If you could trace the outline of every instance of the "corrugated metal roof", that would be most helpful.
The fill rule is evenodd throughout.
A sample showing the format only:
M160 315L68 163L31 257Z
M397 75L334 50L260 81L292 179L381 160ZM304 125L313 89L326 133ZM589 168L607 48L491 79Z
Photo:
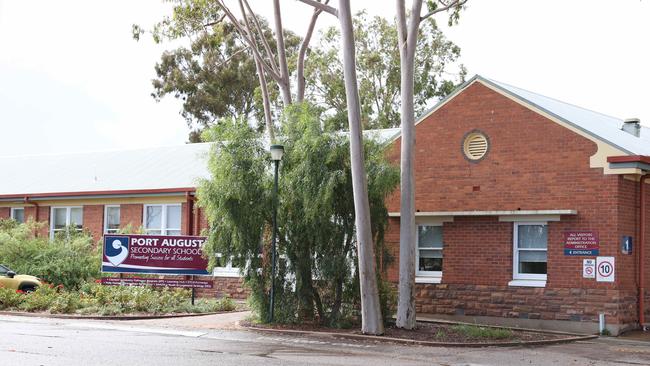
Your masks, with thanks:
M624 120L570 104L498 81L482 78L478 74L476 78L492 85L525 102L537 107L546 112L584 131L589 134L633 155L650 155L650 128L643 126L640 137L634 136L622 130Z
M197 178L208 176L205 157L211 144L205 143L198 144L186 144L179 146L126 150L67 154L0 157L0 169L3 173L0 183L0 195L15 195L66 192L87 192L180 188L194 187Z
M165 147L51 155L40 155L0 157L0 171L4 173L0 179L0 196L78 192L150 190L185 188L195 187L198 178L208 178L207 159L211 143L197 143ZM400 132L398 128L390 129L365 131L365 135L380 141L387 141Z

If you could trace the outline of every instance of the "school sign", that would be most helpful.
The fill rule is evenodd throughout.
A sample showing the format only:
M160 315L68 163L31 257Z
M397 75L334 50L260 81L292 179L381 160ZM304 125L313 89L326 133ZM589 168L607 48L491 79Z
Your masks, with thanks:
M137 273L183 275L206 275L210 274L207 270L208 260L202 256L202 251L206 238L195 236L162 236L140 235L106 235L104 238L102 272L121 273Z

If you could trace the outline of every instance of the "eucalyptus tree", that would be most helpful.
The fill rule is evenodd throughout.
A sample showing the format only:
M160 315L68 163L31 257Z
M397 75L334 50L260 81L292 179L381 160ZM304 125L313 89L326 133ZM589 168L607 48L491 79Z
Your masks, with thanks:
M365 129L398 127L400 123L400 59L396 23L380 16L369 16L364 10L353 16L355 49L357 60L357 73L361 106L362 123ZM435 100L445 96L464 80L465 72L463 65L459 65L460 48L446 37L434 22L424 22L419 32L419 40L415 54L414 81L414 109L416 114L420 114ZM313 44L306 68L308 99L325 109L325 124L332 129L344 129L347 124L347 112L343 76L343 66L339 58L341 33L338 27L333 26L322 31L318 42Z
M236 12L223 0L206 1L202 0L174 0L173 15L165 18L153 27L154 40L203 37L209 35L218 37L209 37L218 51L231 51L220 53L220 66L233 61L243 51L253 60L260 88L256 92L260 98L267 132L271 140L275 140L272 105L275 101L273 90L276 86L282 103L282 108L304 100L305 83L304 72L306 55L317 20L323 10L315 9L312 15L304 37L300 38L283 28L280 0L273 0L273 29L255 12L247 0L236 0ZM133 34L136 39L143 33L142 27L134 26ZM219 36L228 36L225 46L218 44ZM291 78L295 76L296 92L292 94L291 85ZM290 57L295 59L295 66L288 65ZM243 80L251 81L246 77L242 75ZM230 49L228 42L233 42ZM246 70L248 76L253 75ZM269 81L275 83L269 86Z
M371 229L372 228L368 195L368 188L363 146L363 130L361 122L361 105L358 88L358 81L356 71L356 64L354 30L349 0L338 0L338 9L313 0L299 0L314 7L315 11L324 11L338 18L340 27L343 71L344 76L349 128L351 170L355 213L355 221L357 241L361 297L362 332L370 334L383 334L384 330L378 289L375 253Z
M450 11L449 24L457 22L461 10L468 0L427 0L428 11L422 16L423 0L412 0L411 9L407 16L405 0L396 0L397 10L397 25L401 72L400 77L401 83L401 112L400 201L400 239L398 308L396 326L412 330L416 324L415 303L414 299L416 238L415 211L414 198L415 194L414 177L415 114L414 107L414 90L415 60L421 23L438 13Z

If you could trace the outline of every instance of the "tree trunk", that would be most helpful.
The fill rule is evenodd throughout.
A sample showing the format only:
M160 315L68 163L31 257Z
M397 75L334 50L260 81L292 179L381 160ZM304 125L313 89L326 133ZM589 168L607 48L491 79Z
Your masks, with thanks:
M284 105L286 107L292 104L292 100L289 77L289 74L287 62L282 23L281 16L281 12L279 0L274 0L273 4L274 8L274 20L276 37L277 47L278 64L280 70L281 82L278 83L281 93Z
M379 335L383 334L384 330L378 293L374 247L372 240L369 203L368 197L366 171L365 171L360 109L360 104L356 72L355 51L353 27L349 0L339 0L339 16L343 54L344 75L350 134L351 171L352 175L359 266L361 301L362 333Z
M255 62L259 80L263 102L263 106L265 122L267 130L271 143L275 143L275 139L274 128L272 120L268 89L266 80L263 69L259 62L255 58Z
M398 14L398 36L401 70L401 154L400 165L401 169L400 204L400 240L398 300L398 306L396 324L398 328L413 329L416 325L415 300L414 294L416 265L415 261L416 245L416 235L414 195L415 195L414 174L415 117L414 112L414 60L418 34L422 1L414 0L410 16L410 21L406 25L406 16L404 6L404 0L397 0Z

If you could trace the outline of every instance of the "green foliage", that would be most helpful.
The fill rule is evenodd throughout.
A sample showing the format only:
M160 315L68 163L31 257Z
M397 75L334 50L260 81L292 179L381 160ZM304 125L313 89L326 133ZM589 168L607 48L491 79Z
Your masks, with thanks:
M40 228L42 224L31 222L21 224L0 220L0 261L20 274L27 274L36 276L56 285L61 284L68 288L78 288L83 282L99 277L100 263L100 254L88 232L78 232L72 229L63 232L52 240L41 237L35 237L33 233Z
M195 304L191 306L189 290L173 289L156 289L144 287L103 286L97 283L87 283L76 290L68 290L61 286L45 285L38 287L33 293L23 293L12 289L0 288L0 310L18 310L32 312L68 313L114 315L138 313L160 314L173 313L203 313L208 312L231 311L235 309L236 305L230 298L214 299L198 299Z
M389 21L379 16L369 17L364 11L356 14L353 20L354 26L358 76L362 118L365 128L380 128L397 127L400 123L400 57L398 47L397 29L394 21ZM420 114L435 100L446 96L459 84L463 82L466 72L463 66L458 64L461 49L447 38L432 20L421 24L415 57L414 90L416 116ZM320 44L312 50L307 63L306 77L309 91L326 111L326 124L330 129L338 130L347 128L347 111L342 66L339 56L340 48L340 30L336 27L332 27L323 32Z
M226 20L221 20L223 12L214 1L196 0L172 0L173 6L172 15L155 24L151 30L154 41L160 43L166 40L184 39L189 41L189 47L184 46L164 52L155 67L157 78L152 81L154 89L152 96L157 100L169 95L181 100L183 107L181 114L186 120L190 128L194 129L190 135L190 141L198 143L200 136L199 131L226 118L254 119L260 121L259 128L263 129L263 105L257 72L253 56L248 46L238 35L234 26ZM285 31L285 45L287 49L287 57L292 60L296 56L300 39L290 31ZM268 23L263 17L259 17L260 25L272 50L276 49L276 43ZM277 108L279 95L276 85L271 82L269 89L272 106ZM146 31L141 27L134 24L133 34L136 41ZM293 61L290 65L290 73L295 67Z
M348 137L342 133L327 133L322 129L317 109L304 104L288 107L282 121L282 143L285 147L285 154L280 166L278 216L279 242L278 274L276 278L275 317L280 322L298 322L316 320L329 325L336 325L347 322L356 316L359 303L354 207L352 189ZM210 130L204 137L216 142L208 163L212 179L202 181L198 188L199 205L205 209L212 230L205 248L207 253L221 253L223 257L233 258L233 265L243 269L246 282L252 291L251 305L261 319L266 319L268 308L268 293L271 281L269 263L272 209L272 165L260 135L243 122L231 121ZM399 178L397 170L386 162L383 145L369 140L365 147L372 229L377 245L381 246L387 215L383 200L396 186ZM210 256L210 265L215 266L215 256Z
M203 0L170 0L173 5L172 14L154 25L150 31L155 43L180 39L189 40L189 45L164 52L159 63L155 67L157 78L153 80L153 98L160 99L169 94L183 102L182 114L191 128L190 141L199 142L199 132L228 118L257 121L256 127L260 130L264 128L262 100L253 55L230 22L221 18L223 13L215 2ZM353 18L362 118L365 128L383 128L399 126L400 120L399 107L400 91L400 63L395 22L379 17L370 17L363 11ZM464 80L466 72L463 65L459 64L460 48L445 37L432 18L421 24L415 62L415 110L418 115L436 100L445 96ZM337 26L323 31L319 44L310 46L305 63L306 93L305 100L323 109L326 128L331 131L347 129L347 108L340 51L340 36ZM301 38L286 29L284 35L290 74L295 74L297 55ZM267 74L271 104L274 116L282 113L277 86ZM258 16L264 36L273 54L277 53L275 39L266 19ZM462 6L450 12L450 22L457 23ZM134 39L138 39L146 32L141 26L133 26ZM430 0L429 9L439 7L438 1ZM261 35L255 35L261 51Z
M469 338L480 339L508 339L514 336L512 331L508 329L476 326L474 325L456 325L452 327L452 330L463 335L464 336Z

